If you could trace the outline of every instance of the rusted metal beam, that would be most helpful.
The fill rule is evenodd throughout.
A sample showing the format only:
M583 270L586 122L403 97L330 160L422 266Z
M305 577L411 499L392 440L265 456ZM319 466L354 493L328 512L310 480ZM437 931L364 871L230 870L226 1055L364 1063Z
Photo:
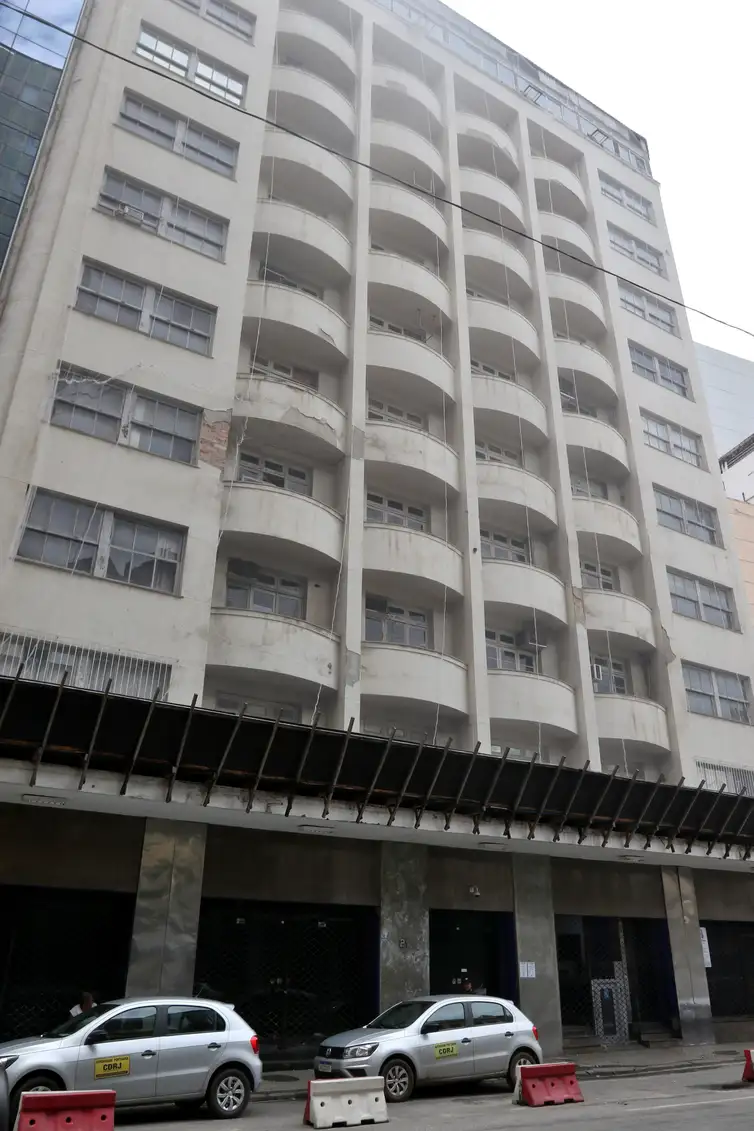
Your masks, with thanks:
M478 813L474 815L473 820L474 823L473 830L474 835L479 835L480 831L480 823L486 815L490 806L490 802L509 757L510 747L506 747L496 767L481 807Z
M202 803L204 807L208 807L212 792L218 781L231 750L242 722L248 703L243 701L230 736L215 770L212 775L206 789L205 796Z
M0 717L0 731L1 733L8 713L14 699L17 687L23 673L25 665L21 662L10 687Z
M372 795L389 753L391 749L396 731L396 727L393 727L381 755L376 769L366 793L364 799L359 806L357 812L356 823L362 823L364 812L371 800Z
M700 822L699 826L689 839L684 853L689 855L696 840L701 834L707 822L711 817L721 797L727 788L724 782L714 797L709 808Z
M355 718L351 717L345 734L338 761L327 793L325 798L322 815L322 819L328 818L329 814L334 792L338 782L343 765L355 722Z
M418 745L416 753L413 759L398 796L393 806L390 807L390 815L387 823L387 827L391 827L394 822L397 811L403 801L406 791L417 766L420 757L423 751L426 740L426 733L422 740Z
M420 827L422 818L433 793L452 743L452 737L447 740L441 756L438 762L429 786L421 805L416 809L415 830Z
M293 806L297 791L300 787L305 766L313 741L320 715L318 711L313 714L312 721L307 739L287 801L285 813L285 817L289 816Z
M565 756L562 756L554 773L551 777L550 783L546 792L533 820L529 822L529 833L526 839L531 840L535 839L536 830L545 810L550 797L559 778L566 760Z
M156 703L160 694L160 688L157 687L151 701L132 756L130 763L123 780L120 791L121 796L125 796L130 779L132 775L148 729Z
M553 838L553 843L559 842L561 833L569 817L581 786L588 770L591 761L587 759L579 774L567 806L555 831Z
M166 793L165 802L170 803L172 799L175 784L182 760L191 725L198 696L195 692L192 698L178 750L175 762L171 769L169 781Z
M107 682L105 689L102 693L100 705L96 720L84 759L77 790L81 791L86 781L87 774L91 758L93 754L102 720L105 712L112 684L112 677Z
M637 832L647 813L656 795L658 790L665 780L664 775L660 774L653 787L637 819L627 834L624 843L624 848L628 849L634 836Z
M534 766L539 758L539 752L535 751L529 762L526 774L515 799L514 804L509 814L505 819L504 834L509 840L511 837L511 825L518 815L518 809L532 774Z
M273 748L281 720L282 707L278 712L258 769L255 778L254 783L250 789L246 810L247 814L251 812L258 789L270 754Z
M477 742L475 746L471 757L468 762L466 770L451 810L446 815L446 819L444 827L444 831L448 831L453 817L462 798L463 793L472 769L476 761L481 744L481 742Z
M606 797L607 793L617 774L618 766L616 765L613 770L600 794L592 812L587 821L586 825L580 830L577 842L581 846L591 828L593 822Z
M620 801L614 817L604 835L601 847L606 848L610 835L615 829L624 809L638 776L638 768L634 772Z
M706 854L708 857L717 843L721 842L724 834L727 828L739 806L740 802L745 795L746 790L743 786L737 795L734 803L731 807L729 813L720 829L708 846Z
M679 832L682 828L684 822L690 813L692 808L699 796L705 784L705 780L702 779L696 789L691 799L685 809L681 818L671 833L668 839L666 847L670 849L673 853L675 852L674 841Z
M56 716L68 675L68 671L64 671L63 675L59 684L51 712L48 718L43 738L35 753L33 761L33 766L29 781L29 787L36 785L38 772L44 756L53 724Z
M681 777L666 805L660 817L646 837L644 848L646 850L651 846L651 842L657 834L670 810L684 783L685 778Z

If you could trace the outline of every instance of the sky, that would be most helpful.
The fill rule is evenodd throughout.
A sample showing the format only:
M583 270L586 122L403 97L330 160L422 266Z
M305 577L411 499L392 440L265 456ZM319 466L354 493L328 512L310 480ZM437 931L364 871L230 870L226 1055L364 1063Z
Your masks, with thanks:
M748 329L752 336L724 329L701 317L690 315L692 333L696 341L754 360L754 285L750 271L754 260L754 182L754 6L750 0L724 0L692 4L684 0L634 0L621 4L604 0L539 0L512 4L501 0L449 0L451 7L648 139L653 178L660 182L663 205L685 302Z
M62 67L71 43L69 36L42 25L30 16L38 15L51 23L71 30L75 28L82 0L4 0L0 6L0 42L51 65ZM14 8L30 14L26 17Z

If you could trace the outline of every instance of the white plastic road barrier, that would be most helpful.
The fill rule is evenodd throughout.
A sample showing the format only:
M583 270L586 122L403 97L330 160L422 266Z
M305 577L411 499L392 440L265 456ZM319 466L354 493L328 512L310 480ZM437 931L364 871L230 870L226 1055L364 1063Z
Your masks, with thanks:
M350 1079L312 1080L308 1081L308 1093L303 1122L314 1128L327 1128L389 1122L384 1093L384 1077L367 1077Z

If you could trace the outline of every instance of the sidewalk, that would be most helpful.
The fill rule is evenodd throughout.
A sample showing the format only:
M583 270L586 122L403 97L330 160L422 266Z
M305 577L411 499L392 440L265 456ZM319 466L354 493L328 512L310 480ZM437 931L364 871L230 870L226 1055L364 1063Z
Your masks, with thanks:
M648 1076L732 1065L731 1080L739 1080L744 1060L742 1044L729 1044L686 1046L680 1042L674 1046L650 1049L638 1045L624 1046L618 1049L580 1050L575 1056L578 1074L585 1079L619 1078L629 1076ZM262 1086L255 1100L292 1100L305 1098L310 1071L282 1070L271 1069L264 1076Z

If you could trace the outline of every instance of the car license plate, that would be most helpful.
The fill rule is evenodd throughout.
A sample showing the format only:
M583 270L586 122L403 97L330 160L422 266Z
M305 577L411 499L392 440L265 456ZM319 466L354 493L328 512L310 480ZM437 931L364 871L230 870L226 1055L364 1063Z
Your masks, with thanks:
M130 1056L122 1056L97 1059L94 1062L94 1075L95 1079L111 1078L115 1077L126 1076L130 1074Z
M332 1064L328 1062L320 1062L318 1066L319 1071L324 1074L330 1074L332 1071Z
M438 1044L434 1046L434 1054L436 1059L443 1059L458 1056L458 1044L454 1042L455 1043Z

